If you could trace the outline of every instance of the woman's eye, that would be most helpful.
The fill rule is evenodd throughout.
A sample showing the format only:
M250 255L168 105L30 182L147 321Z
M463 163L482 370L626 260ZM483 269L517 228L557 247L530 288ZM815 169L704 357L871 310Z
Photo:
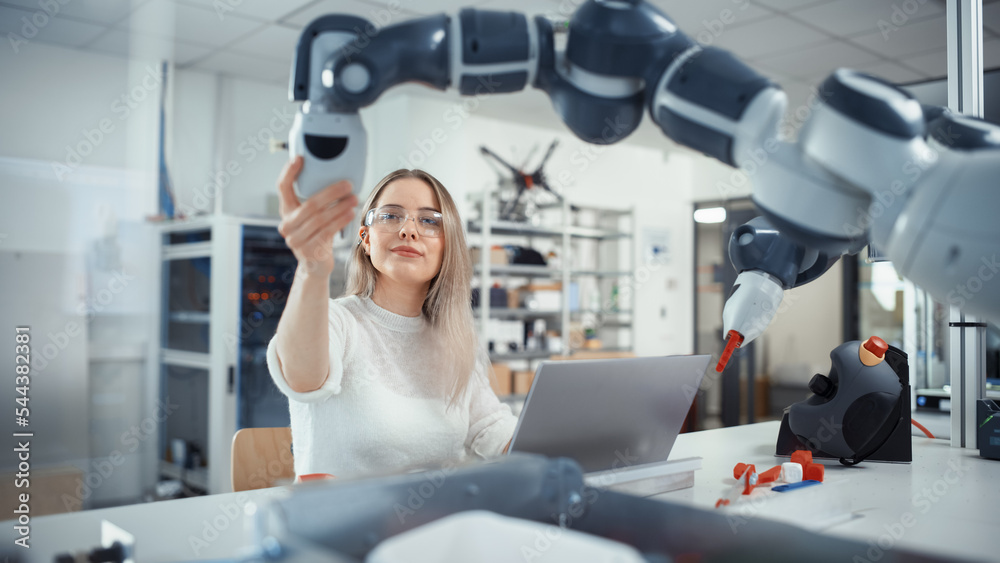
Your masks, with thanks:
M398 220L400 216L396 214L391 212L384 212L384 213L380 215L380 219L384 221L391 221Z
M440 225L440 219L433 217L424 217L420 219L424 225L436 227Z

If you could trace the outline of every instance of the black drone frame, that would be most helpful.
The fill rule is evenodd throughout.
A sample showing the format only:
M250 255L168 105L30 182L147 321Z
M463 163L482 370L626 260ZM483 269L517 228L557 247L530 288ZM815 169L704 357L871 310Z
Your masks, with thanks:
M499 220L509 220L522 196L528 191L537 187L543 189L556 197L560 203L564 199L548 185L543 169L544 166L558 144L558 140L554 140L551 144L535 171L529 174L524 172L506 161L485 146L480 147L481 153L494 159L513 173L513 182L517 188L517 193L512 199L504 204L499 215Z

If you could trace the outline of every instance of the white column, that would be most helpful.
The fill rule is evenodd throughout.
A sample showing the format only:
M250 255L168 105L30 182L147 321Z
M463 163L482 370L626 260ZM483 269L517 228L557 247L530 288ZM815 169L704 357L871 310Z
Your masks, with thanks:
M985 324L975 316L963 314L954 306L950 313L950 358L952 447L976 448L976 400L985 397ZM982 0L947 0L947 14L948 106L952 111L976 117L983 117L983 105Z

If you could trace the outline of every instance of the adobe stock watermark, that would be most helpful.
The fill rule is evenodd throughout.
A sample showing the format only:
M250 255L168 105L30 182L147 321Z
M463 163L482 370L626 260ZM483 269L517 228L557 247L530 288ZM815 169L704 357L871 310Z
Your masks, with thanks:
M620 285L617 297L609 297L603 301L600 311L593 312L587 311L581 315L581 324L585 329L589 328L596 331L610 324L609 318L615 317L620 313L618 305L622 302L628 302L632 299L635 292L650 281L652 274L662 269L669 262L669 256L658 255L638 267L626 277L624 282ZM583 335L571 333L570 342L570 348L580 348L583 344ZM632 311L628 314L634 315L636 311Z
M400 14L400 2L396 0L388 0L385 8L374 9L368 13L370 19L364 29L354 26L355 38L338 49L338 57L344 57L346 62L350 62L353 56L361 53L364 48L377 36L380 30L390 24Z
M19 54L22 46L26 45L60 13L62 7L68 4L73 0L37 0L38 9L29 16L22 16L21 21L20 34L8 31L7 38L15 54Z
M404 503L396 502L393 506L394 512L400 524L405 524L406 518L415 515L424 505L426 501L433 497L444 484L449 476L453 475L458 470L454 462L448 461L443 464L442 468L422 472L423 482L408 489L409 495Z
M188 216L194 215L199 209L204 209L227 189L237 177L243 173L244 167L252 162L262 153L269 153L271 141L276 138L285 138L295 115L287 106L273 107L266 126L262 127L256 132L249 135L236 146L237 153L242 159L231 158L219 169L212 174L208 181L196 188L190 202L178 202L176 208L178 212Z
M382 8L372 9L369 13L370 18L374 20L381 27L387 25L400 10L400 4L398 0L391 0L386 4L386 8ZM213 0L212 7L220 22L224 22L226 15L237 11L243 4L245 0ZM377 29L370 29L361 30L356 28L355 31L359 37L358 41L362 41L361 36L368 38L354 48L361 49L369 42L371 37L377 36Z
M869 549L863 554L857 554L852 557L852 563L874 563L882 560L893 547L905 536L908 531L916 525L919 516L925 514L948 493L950 489L960 481L971 467L963 458L948 460L948 468L943 475L928 487L924 487L912 497L912 505L915 510L903 512L895 521L882 526L884 533L868 541Z
M752 519L761 514L763 507L768 503L768 494L750 494L746 500L735 504L733 508L727 510L727 520L734 535L739 533L741 527L749 523ZM843 426L831 416L820 420L821 425L814 435L808 439L805 445L807 449L814 453L820 451L824 443L828 442L841 433Z
M103 117L97 121L94 127L86 127L81 130L81 139L72 145L65 145L66 156L62 162L51 161L51 167L58 181L62 181L82 164L84 159L91 155L117 128L115 121L109 117ZM156 91L162 83L162 76L159 70L151 65L147 65L143 76L136 85L110 102L109 112L117 116L118 122L122 122L128 119L132 112L142 104L150 94Z
M91 299L86 300L77 307L77 314L84 317L84 323L89 322L93 317L106 309L113 301L115 296L125 291L131 282L135 280L136 276L128 275L125 270L115 272L113 277L107 282L106 287L102 288L95 293ZM47 334L48 342L42 345L32 357L32 370L41 372L45 370L49 363L68 347L71 340L83 334L83 325L73 321L69 321L64 325L63 330Z
M739 20L738 13L729 8L721 9L716 18L702 20L702 29L697 32L694 37L697 42L703 46L708 46L721 37L727 27L733 25ZM738 11L745 11L750 5L750 0L731 0L731 2Z
M761 145L750 147L743 156L743 162L730 173L729 182L717 181L715 187L724 200L733 196L743 188L760 169L768 163L770 159L781 147L784 142L769 136ZM801 129L812 115L816 107L828 97L829 93L821 90L817 87L813 87L807 101L789 112L782 118L778 125L778 137L789 141L793 140Z
M109 479L116 469L125 463L125 458L122 450L116 448L105 458L91 459L92 468L83 477L77 479L77 486L73 495L63 493L60 500L67 511L78 511L82 509L85 502ZM158 401L152 416L146 417L138 424L131 427L120 435L119 442L130 454L135 452L141 443L157 432L158 426L167 420L181 405L171 403L169 396Z
M994 279L1000 271L1000 261L998 261L996 252L990 257L983 256L980 261L980 265L977 272L962 283L956 285L955 289L948 292L946 296L949 304L961 309L965 308L969 301L973 301L980 292L986 287L988 282Z
M479 109L481 97L496 93L502 83L494 80L492 75L482 75L477 78L478 83L473 95L463 96L461 101L450 105L442 112L442 119L450 128L451 132L457 131L463 125L466 120ZM449 138L449 134L444 127L436 127L430 131L429 136L412 139L415 148L405 155L399 155L398 160L402 168L412 169L418 168L435 153L438 147L446 143Z
M269 291L268 299L262 299L254 303L255 310L250 312L239 321L239 334L225 333L223 339L230 353L236 353L240 341L246 341L258 329L263 325L265 320L273 317L276 313L280 315L283 310L287 296L282 289L274 289Z
M905 0L900 3L893 3L891 7L891 12L887 19L881 17L877 22L877 26L882 36L884 41L888 41L891 34L907 24L920 10L922 6L928 3L928 0Z

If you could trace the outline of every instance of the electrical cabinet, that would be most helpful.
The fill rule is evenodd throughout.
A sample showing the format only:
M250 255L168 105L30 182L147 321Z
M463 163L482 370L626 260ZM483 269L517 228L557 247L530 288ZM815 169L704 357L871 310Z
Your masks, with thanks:
M159 400L172 406L170 413L159 426L158 478L179 479L193 491L214 494L230 491L231 442L236 430L245 427L289 426L287 399L272 382L266 366L266 345L274 334L294 275L296 260L277 230L277 220L239 218L219 215L160 225L161 304L156 325L157 357L153 363L159 366Z

